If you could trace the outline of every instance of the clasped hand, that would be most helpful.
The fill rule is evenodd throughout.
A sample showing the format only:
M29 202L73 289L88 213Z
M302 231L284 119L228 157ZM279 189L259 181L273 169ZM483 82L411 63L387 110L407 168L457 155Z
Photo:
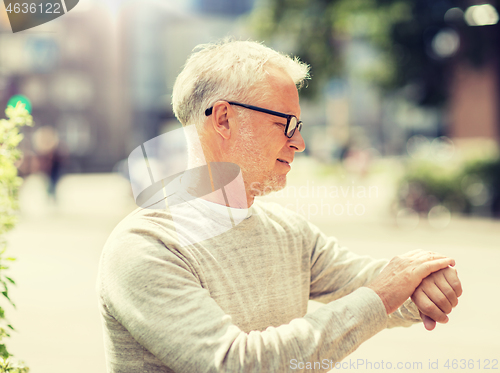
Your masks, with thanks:
M368 286L378 294L385 306L388 315L393 313L410 297L419 310L422 319L427 330L433 330L437 322L444 323L448 322L448 315L458 302L458 298L462 293L461 283L458 278L454 260L436 253L418 250L393 258L382 271Z
M447 316L458 303L458 298L462 293L461 283L458 277L456 268L451 267L447 267L431 274L422 280L420 284L413 293L411 298L419 310L422 319L427 330L432 330L436 327L436 322L443 323L447 323L449 320Z

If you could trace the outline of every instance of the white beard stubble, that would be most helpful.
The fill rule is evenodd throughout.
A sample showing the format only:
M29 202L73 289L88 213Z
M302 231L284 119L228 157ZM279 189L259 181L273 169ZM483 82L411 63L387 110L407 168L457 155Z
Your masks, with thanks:
M241 168L246 190L253 196L263 196L268 194L273 191L277 191L283 189L286 184L286 175L277 175L271 170L266 171L262 170L262 165L268 164L269 160L265 159L265 156L258 151L259 147L258 141L255 137L253 132L247 123L242 123L240 130L240 137L242 140L233 147L230 151L237 163Z

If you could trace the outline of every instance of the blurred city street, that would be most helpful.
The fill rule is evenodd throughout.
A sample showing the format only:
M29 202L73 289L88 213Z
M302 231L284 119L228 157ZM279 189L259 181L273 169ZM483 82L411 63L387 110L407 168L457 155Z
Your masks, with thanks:
M101 249L113 228L134 206L127 181L115 174L89 174L85 175L68 175L61 179L57 191L58 201L56 206L46 198L43 179L38 176L27 178L21 194L22 217L17 227L8 235L10 255L18 258L8 271L18 284L10 292L18 310L7 309L5 313L17 330L8 343L16 358L24 360L34 373L105 373L104 351L95 290L95 282ZM433 371L450 371L444 367L448 359L451 368L453 358L472 360L476 368L466 371L478 371L478 362L484 365L487 360L500 360L500 322L498 316L499 301L498 295L500 252L500 221L474 218L454 217L448 227L438 230L421 221L415 229L399 227L388 212L388 200L381 197L375 202L365 204L366 213L359 216L328 216L320 213L309 218L328 234L337 236L342 244L361 254L367 254L376 257L389 257L416 249L432 250L455 257L464 292L447 325L438 325L434 331L428 333L421 324L405 329L385 330L364 344L344 361L351 362L350 369L371 371L369 363L391 362L394 368L398 362L408 371L428 371L431 362ZM290 179L290 187L302 185L311 180L299 163L294 178ZM296 197L286 198L263 197L296 204ZM313 200L304 194L300 201L312 206ZM311 310L318 306L311 303Z
M428 333L422 325L381 332L345 359L337 369L363 371L394 369L410 371L479 371L500 369L499 266L500 248L500 7L496 2L467 0L381 0L367 1L333 0L286 1L280 0L87 0L73 3L62 15L20 12L24 33L14 21L21 8L13 1L0 2L0 108L8 108L0 126L0 232L9 230L18 188L16 174L25 180L19 192L19 223L5 235L8 250L0 259L17 258L4 273L16 280L7 293L18 307L0 304L0 323L6 318L16 329L5 342L7 350L26 363L32 373L106 373L103 338L95 285L102 247L118 222L137 207L133 198L186 170L188 147L198 142L205 155L207 137L192 130L213 120L217 100L252 110L250 126L258 126L256 114L287 118L284 136L294 142L292 116L304 123L301 135L307 147L296 153L286 189L262 198L301 214L356 253L387 259L419 248L455 257L464 292L448 323ZM274 88L269 96L261 76L273 76L274 58L263 60L256 68L235 69L240 64L200 63L198 72L187 73L197 85L192 87L176 79L193 51L216 49L232 40L254 40L308 65L310 78L300 90L300 111L274 106L283 90ZM255 148L254 144L276 144L270 139L262 143L260 126L250 137L235 136L227 149L245 149L262 162L268 150ZM233 154L217 161L233 162ZM310 313L320 306L310 301ZM243 65L254 58L237 58Z

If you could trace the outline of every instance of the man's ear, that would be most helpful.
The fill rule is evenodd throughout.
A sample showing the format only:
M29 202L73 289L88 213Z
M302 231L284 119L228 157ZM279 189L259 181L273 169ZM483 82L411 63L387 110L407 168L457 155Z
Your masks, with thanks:
M215 131L221 136L225 139L229 139L231 135L231 131L234 127L235 111L231 109L231 107L229 103L225 101L217 101L213 106L211 118L211 123Z

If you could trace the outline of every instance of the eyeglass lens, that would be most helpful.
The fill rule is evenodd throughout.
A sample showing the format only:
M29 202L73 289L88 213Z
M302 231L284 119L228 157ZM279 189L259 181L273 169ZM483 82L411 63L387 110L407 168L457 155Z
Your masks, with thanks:
M293 135L297 126L297 118L295 117L291 117L290 120L288 127L287 133L287 137L291 138Z

